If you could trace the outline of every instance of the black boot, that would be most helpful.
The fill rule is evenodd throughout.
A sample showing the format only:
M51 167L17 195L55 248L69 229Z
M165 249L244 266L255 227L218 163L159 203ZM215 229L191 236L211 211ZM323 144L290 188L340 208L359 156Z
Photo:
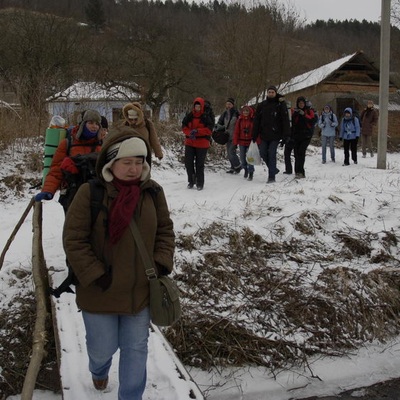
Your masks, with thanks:
M253 179L253 172L250 172L248 177L248 181L252 181Z
M248 176L249 174L247 169L245 169L244 176L245 179L249 177Z

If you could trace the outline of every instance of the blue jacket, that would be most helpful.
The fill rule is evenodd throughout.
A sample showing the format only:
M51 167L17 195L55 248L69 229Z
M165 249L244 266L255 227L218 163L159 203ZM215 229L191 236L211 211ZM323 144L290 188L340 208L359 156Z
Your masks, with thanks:
M321 129L321 135L323 136L330 137L334 137L336 134L336 128L338 125L338 121L336 115L331 111L327 113L323 112L319 118L318 125Z
M346 113L347 112L351 113L349 118L343 117L340 124L340 130L339 137L345 140L352 140L357 138L360 137L360 125L359 121L357 117L353 117L353 113L351 108L347 108L343 111Z

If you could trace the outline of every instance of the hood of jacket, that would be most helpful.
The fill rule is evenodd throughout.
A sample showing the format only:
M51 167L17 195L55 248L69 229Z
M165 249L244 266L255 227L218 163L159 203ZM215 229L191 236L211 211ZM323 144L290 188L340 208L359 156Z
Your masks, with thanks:
M240 117L244 119L244 118L248 118L242 114L244 110L249 110L249 112L248 119L249 117L250 119L254 117L254 109L252 107L248 106L243 106L241 110Z
M353 113L352 109L349 107L347 107L346 109L345 107L344 114L348 112L349 114L350 112L350 118L352 117Z
M106 159L107 153L110 147L115 144L123 141L130 138L136 137L142 140L145 144L147 148L147 156L146 160L149 166L151 166L151 152L149 144L140 134L133 129L128 130L130 131L123 130L118 132L110 132L106 137L104 141L96 163L96 175L102 182L106 182L101 171L106 163ZM150 168L149 172L146 180L150 179Z
M193 104L193 113L195 113L194 107L196 103L199 103L201 107L200 113L198 114L203 114L204 112L205 106L205 102L203 98L199 97L198 97L194 99Z
M304 102L304 108L307 108L306 105L307 102L305 97L301 96L297 98L296 101L296 106L298 109L299 107L300 109L299 104L301 101Z

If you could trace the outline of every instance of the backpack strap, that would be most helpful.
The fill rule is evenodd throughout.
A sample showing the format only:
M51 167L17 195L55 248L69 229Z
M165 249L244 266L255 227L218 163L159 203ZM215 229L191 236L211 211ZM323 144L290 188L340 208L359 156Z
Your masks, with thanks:
M90 188L90 200L91 222L91 227L93 227L96 221L101 210L103 209L107 212L107 208L103 205L104 191L104 187L97 178L96 179L92 179L88 181ZM105 222L106 224L106 219Z

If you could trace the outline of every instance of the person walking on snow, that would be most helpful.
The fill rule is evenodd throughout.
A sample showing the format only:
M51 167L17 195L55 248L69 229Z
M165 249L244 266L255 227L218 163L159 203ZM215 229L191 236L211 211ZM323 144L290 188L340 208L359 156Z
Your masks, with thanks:
M275 176L279 171L276 165L276 156L278 144L282 140L287 140L290 136L290 124L287 107L286 103L282 95L278 94L276 86L270 86L267 90L267 98L259 104L256 109L254 121L252 138L253 142L257 142L257 140L261 140L260 146L260 154L268 168L268 179L267 183L271 183L275 182Z
M378 115L376 109L374 108L374 104L372 100L368 100L367 106L362 112L360 116L361 130L361 142L363 158L365 158L368 150L372 158L373 157L372 136L374 127L375 127L378 121Z
M235 106L235 100L231 97L226 100L226 108L219 118L217 122L217 126L225 126L225 131L229 133L229 138L226 147L228 159L230 163L230 168L225 172L232 174L237 174L241 171L241 166L239 158L237 154L237 145L233 144L233 139L234 131L237 119L239 114Z
M340 127L339 136L340 140L343 140L344 154L344 161L343 166L347 166L350 165L349 158L349 151L351 151L351 156L354 163L357 164L357 147L358 139L360 136L360 124L358 118L353 115L353 110L349 107L344 110L344 116L340 123Z
M185 116L182 122L182 130L185 135L185 166L188 178L188 183L187 188L192 189L196 184L197 190L203 190L205 180L204 173L205 161L210 144L210 139L215 122L212 117L211 113L205 112L205 99L198 97L194 99L192 111Z
M253 108L249 106L243 106L240 114L237 120L235 127L233 138L233 143L235 146L239 145L239 150L241 166L244 170L244 178L252 182L255 169L254 165L248 164L246 157L248 149L252 139L253 118L254 112Z
M332 109L330 105L325 105L320 117L319 116L318 125L321 130L322 154L322 164L326 164L326 156L327 148L329 145L331 160L333 162L335 162L335 144L336 128L338 124L337 116L334 114Z

